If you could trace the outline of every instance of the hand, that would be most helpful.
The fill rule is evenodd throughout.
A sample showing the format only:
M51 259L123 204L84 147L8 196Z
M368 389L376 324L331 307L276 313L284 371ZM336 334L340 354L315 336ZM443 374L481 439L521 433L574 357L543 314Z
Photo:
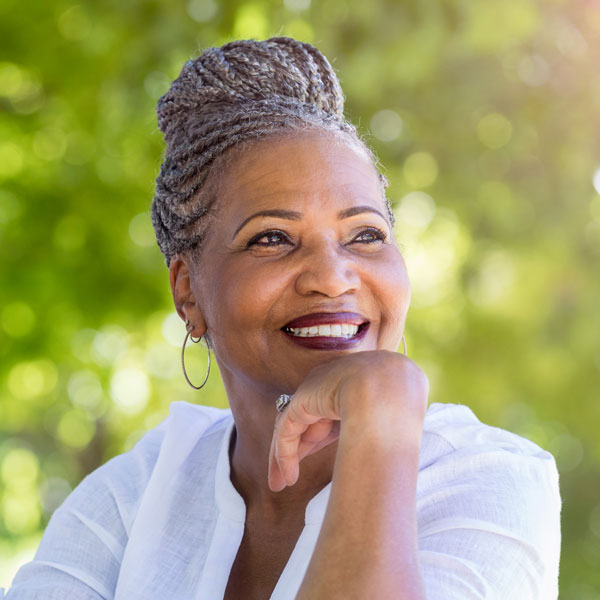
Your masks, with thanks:
M268 480L271 491L281 491L287 486L294 485L298 479L300 461L338 439L341 429L341 423L352 413L361 412L361 419L389 419L388 407L403 422L412 424L415 418L422 424L427 404L428 384L427 378L415 363L402 354L381 350L354 353L316 367L307 376L296 391L290 403L283 412L277 415L269 456Z

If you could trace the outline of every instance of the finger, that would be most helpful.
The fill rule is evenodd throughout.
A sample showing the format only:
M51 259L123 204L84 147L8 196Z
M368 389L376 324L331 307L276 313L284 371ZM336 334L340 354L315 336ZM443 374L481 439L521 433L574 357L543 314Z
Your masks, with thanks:
M299 475L299 461L297 455L297 448L301 435L307 426L299 422L294 422L290 420L289 406L276 418L270 452L268 476L270 488L274 491L280 491L287 486L295 484Z
M275 457L276 433L275 431L272 440L269 454L268 473L268 484L270 489L275 492L283 490L286 486L285 482L283 478Z
M310 454L317 452L321 448L333 441L332 436L332 431L334 426L334 422L328 419L323 419L308 427L306 431L301 436L298 448L298 455L299 461Z
M301 439L298 450L298 458L300 463L307 456L317 453L318 451L334 442L339 438L339 433L340 429L339 425L340 421L332 421L325 425L324 425L318 436L311 436L310 441L305 441L304 436ZM312 428L316 426L309 428L306 433L312 432Z
M308 426L300 424L292 424L284 417L283 422L276 432L275 443L275 460L281 475L286 485L290 486L295 484L299 475L299 467L298 448L302 434Z

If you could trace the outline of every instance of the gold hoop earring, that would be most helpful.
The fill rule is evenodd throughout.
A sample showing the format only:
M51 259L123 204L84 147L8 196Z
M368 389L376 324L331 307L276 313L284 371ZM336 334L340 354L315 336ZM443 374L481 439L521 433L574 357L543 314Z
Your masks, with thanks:
M208 356L208 366L206 374L204 380L200 386L195 386L190 380L187 374L185 363L185 349L188 339L188 338L194 343L198 343L201 341L202 337L195 339L191 336L191 331L193 330L193 326L190 323L186 318L186 327L187 333L184 340L182 348L181 357L182 368L184 376L188 384L194 389L199 390L205 385L208 379L210 372L211 358L210 351L210 347L207 342Z
M407 355L407 348L406 341L404 336L402 336L402 340L404 352L404 355Z

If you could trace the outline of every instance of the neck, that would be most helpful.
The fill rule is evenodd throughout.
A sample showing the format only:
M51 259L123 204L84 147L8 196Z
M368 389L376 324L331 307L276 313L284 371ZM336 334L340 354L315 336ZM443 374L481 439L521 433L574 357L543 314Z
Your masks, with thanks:
M317 493L331 481L337 446L335 442L302 460L300 467L300 475L296 484L279 492L274 492L269 489L267 479L269 454L276 415L275 402L278 395L270 390L257 390L248 385L244 385L244 391L236 390L226 383L227 392L235 423L235 429L230 450L231 472L231 481L244 500L249 518L259 518L262 522L266 521L276 523L301 515L303 520L306 505Z

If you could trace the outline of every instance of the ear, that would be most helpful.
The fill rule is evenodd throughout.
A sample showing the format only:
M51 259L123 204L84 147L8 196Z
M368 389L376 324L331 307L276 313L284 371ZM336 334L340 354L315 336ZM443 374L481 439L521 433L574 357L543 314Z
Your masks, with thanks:
M184 256L179 255L175 255L171 260L169 268L170 274L170 281L174 302L177 312L184 322L188 320L193 327L192 332L192 337L201 337L206 333L207 327L201 309L192 289L191 282L190 267Z

